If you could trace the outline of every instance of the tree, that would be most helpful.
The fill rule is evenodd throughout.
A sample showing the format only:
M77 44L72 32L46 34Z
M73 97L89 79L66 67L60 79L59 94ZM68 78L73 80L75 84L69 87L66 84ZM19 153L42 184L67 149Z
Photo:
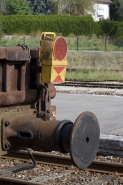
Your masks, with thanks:
M43 15L48 13L48 9L50 9L50 2L47 0L30 0L29 6L32 8L33 12L33 14L38 14L36 15L40 14Z
M113 3L110 7L110 16L111 20L119 21L123 21L123 0L113 0Z
M29 7L29 3L24 0L13 0L9 1L11 0L6 0L7 6L7 11L9 15L17 15L15 14L22 15L27 15L31 14L31 8Z
M119 12L118 14L120 6L120 1L123 1L121 0L112 0L113 2L114 3L110 5L110 19L113 20L119 20Z
M80 15L84 16L88 14L89 12L93 13L94 11L94 0L53 0L52 3L51 13L54 14L63 14L76 15Z
M123 0L120 0L120 5L118 11L118 20L121 21L123 20Z
M7 0L0 0L0 15L6 15L7 14L6 1Z

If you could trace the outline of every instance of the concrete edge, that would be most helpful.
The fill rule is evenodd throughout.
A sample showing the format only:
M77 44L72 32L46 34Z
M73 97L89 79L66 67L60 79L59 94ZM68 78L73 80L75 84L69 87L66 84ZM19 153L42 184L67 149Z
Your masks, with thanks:
M111 135L102 134L100 135L99 148L97 154L97 155L108 156L119 157L123 157L123 136Z

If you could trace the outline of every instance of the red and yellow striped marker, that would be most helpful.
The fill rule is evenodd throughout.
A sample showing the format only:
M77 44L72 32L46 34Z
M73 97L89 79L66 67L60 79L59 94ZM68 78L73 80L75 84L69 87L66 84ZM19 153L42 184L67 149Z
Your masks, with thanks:
M55 67L57 66L52 66L52 76L51 74L52 78L51 76L51 82L54 83L61 83L65 81L66 70L66 66L59 66Z

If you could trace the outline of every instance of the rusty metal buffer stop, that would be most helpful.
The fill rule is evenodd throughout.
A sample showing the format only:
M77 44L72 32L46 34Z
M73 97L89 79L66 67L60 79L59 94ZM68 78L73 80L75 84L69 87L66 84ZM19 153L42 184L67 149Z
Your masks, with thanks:
M65 39L62 37L56 37L55 33L48 33L42 33L41 47L29 47L25 45L19 45L15 47L0 47L0 141L0 156L19 150L29 148L30 148L36 151L43 151L47 152L54 151L58 151L62 153L66 153L70 152L71 157L76 166L81 169L88 167L92 162L98 149L100 131L98 121L95 115L90 112L85 112L79 115L75 122L73 123L69 120L56 120L56 107L51 105L51 99L55 98L56 92L54 85L56 83L64 82L67 62L67 45ZM52 38L45 36L50 34Z

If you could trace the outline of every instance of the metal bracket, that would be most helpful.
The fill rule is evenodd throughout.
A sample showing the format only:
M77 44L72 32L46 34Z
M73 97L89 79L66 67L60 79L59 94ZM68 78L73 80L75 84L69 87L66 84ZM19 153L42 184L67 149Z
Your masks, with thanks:
M51 100L49 94L48 93L48 89L45 85L41 84L40 83L39 90L39 101L38 105L39 103L38 108L38 117L42 117L43 114L43 119L45 120L49 120L50 118L50 113L51 115L50 108L49 104Z
M29 63L30 63L31 60L30 49L26 44L18 44L18 46L22 47L23 51L28 51L28 60L26 60L28 64Z
M16 173L21 171L31 169L36 167L36 162L33 156L31 151L29 150L31 149L25 149L29 152L30 156L31 160L32 160L33 164L25 164L25 163L18 165L13 166L15 167L11 167L4 169L0 170L0 178L4 177L8 175L11 175L12 173Z

